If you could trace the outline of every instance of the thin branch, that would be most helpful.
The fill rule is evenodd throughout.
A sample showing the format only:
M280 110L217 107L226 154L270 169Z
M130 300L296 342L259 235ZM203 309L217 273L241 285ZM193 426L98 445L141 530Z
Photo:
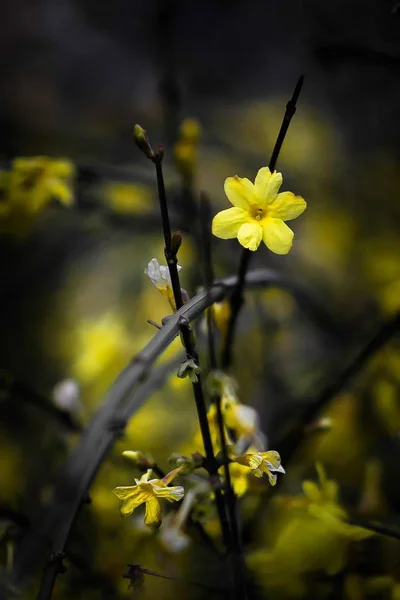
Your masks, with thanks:
M316 418L318 414L362 369L371 357L378 351L399 331L400 325L400 311L390 319L383 323L372 338L358 351L353 359L333 376L331 381L321 392L316 400L308 403L302 414L291 430L277 446L281 455L285 467L303 440L308 425Z
M177 265L178 264L177 253L178 248L173 248L170 222L162 168L162 154L158 151L153 159L156 169L158 191L165 245L164 251L169 271L176 308L180 309L183 305L182 293ZM198 374L196 380L192 382L192 386L206 459L206 468L211 478L219 482L218 465L215 459L210 429L207 414L207 409L202 386L201 375ZM231 548L232 540L228 519L226 515L224 498L221 490L215 486L214 491L215 502L223 539L227 548ZM181 336L187 357L199 365L199 360L196 349L194 336L187 322L181 318L180 325ZM235 569L233 569L233 580L235 580Z
M389 537L400 540L400 530L397 531L385 525L377 523L365 521L357 519L350 519L349 522L351 524L362 528L379 534L384 536Z
M231 366L234 346L234 340L238 318L244 302L244 288L246 276L250 263L252 252L244 247L242 253L239 268L237 285L234 290L230 299L231 305L231 314L222 355L222 369L226 370ZM269 163L269 168L272 173L275 170L276 164L286 135L292 118L296 111L296 106L304 81L304 75L301 75L297 83L291 99L288 101L283 119Z
M210 226L211 220L211 214L210 203L206 195L202 192L200 199L200 209L199 213L200 219L200 228L203 251L203 263L205 290L209 293L214 281L214 273L212 260L211 237L211 230ZM215 370L217 367L217 354L216 354L214 329L215 325L212 308L206 310L207 338L209 366L210 370Z
M8 392L11 396L15 396L22 401L44 412L58 421L64 427L74 432L78 432L82 430L81 426L69 412L61 409L54 404L47 398L39 394L35 391L29 388L22 382L14 379L2 370L0 373L0 389L3 389Z
M226 495L226 502L231 530L234 565L238 572L238 576L241 586L245 589L245 564L243 556L239 523L238 524L237 502L232 483L229 466L224 421L221 406L221 397L218 393L213 399L216 406L219 438L223 460L223 467L225 479ZM211 287L214 279L213 269L211 241L211 213L209 201L203 193L200 202L200 216L201 234L203 246L203 255L205 286L208 291ZM207 332L210 366L211 370L216 370L218 367L217 355L215 349L212 312L211 307L207 312Z

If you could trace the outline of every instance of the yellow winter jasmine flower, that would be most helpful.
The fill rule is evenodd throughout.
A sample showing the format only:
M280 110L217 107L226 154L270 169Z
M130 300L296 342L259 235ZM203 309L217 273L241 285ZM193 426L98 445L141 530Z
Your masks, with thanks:
M238 443L243 439L244 444L248 446L252 441L255 445L258 440L262 444L265 437L259 429L260 423L260 419L257 411L253 408L247 405L242 404L236 397L228 392L224 392L224 394L221 398L221 408L226 427L234 432Z
M100 375L110 380L129 358L131 351L131 341L128 337L123 323L116 314L110 312L93 319L82 320L77 331L76 350L77 357L73 369L73 374L81 381L88 384L98 379Z
M179 138L174 147L174 157L178 169L184 178L190 182L192 180L196 170L198 146L201 130L199 122L194 119L185 119L181 125Z
M43 211L53 199L68 207L73 203L72 182L75 170L71 162L64 160L56 160L46 157L33 157L31 158L19 158L14 160L10 171L0 173L0 186L3 199L0 206L1 230L5 232L22 236L28 233L37 216Z
M46 157L35 157L31 158L19 158L14 160L11 180L14 191L21 190L29 191L31 196L31 210L37 212L52 198L56 199L66 206L71 206L73 199L73 195L70 185L70 181L74 174L74 168L71 162L63 160L56 160Z
M306 202L301 196L297 196L290 192L278 193L283 181L282 174L275 171L271 174L269 167L263 167L258 172L254 184L249 179L236 176L226 178L224 186L225 192L233 207L219 212L214 218L212 224L212 231L215 236L224 239L231 239L236 237L242 246L252 251L256 251L262 240L271 251L277 254L286 254L291 250L294 233L284 222L296 218L303 213L306 207Z
M240 497L244 495L247 491L249 486L248 476L249 472L247 467L236 462L229 464L230 475L234 491L236 496ZM219 470L223 478L224 471L222 466Z
M171 308L175 311L176 309L172 285L168 266L164 265L160 265L157 259L153 258L148 264L147 268L144 272L149 278L152 284L166 297L170 304ZM178 264L177 267L178 271L180 271L182 267Z
M150 468L139 480L135 478L135 485L119 487L114 488L113 492L122 502L120 510L123 517L127 517L139 506L144 503L146 504L144 522L148 527L158 529L162 522L162 518L161 507L158 498L164 498L170 502L182 500L184 493L184 488L181 486L167 486L180 472L181 468L176 468L161 479L149 479L152 471Z
M320 481L319 485L311 481L303 481L303 490L309 502L308 507L308 511L309 515L323 522L326 527L341 537L349 540L358 541L374 535L371 531L358 527L346 522L348 516L347 511L338 503L338 486L336 482L327 478L322 464L317 463L316 467Z
M277 477L275 472L285 473L284 469L281 465L281 459L279 453L275 451L259 452L255 450L251 450L245 454L234 458L233 461L245 466L249 467L251 471L256 477L261 478L265 472L266 473L272 486L276 485Z

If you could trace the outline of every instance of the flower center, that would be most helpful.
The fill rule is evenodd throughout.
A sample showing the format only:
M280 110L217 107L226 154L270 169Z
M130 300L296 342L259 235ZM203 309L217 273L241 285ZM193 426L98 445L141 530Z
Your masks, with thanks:
M264 211L263 210L262 208L258 208L254 210L254 216L255 220L260 221L263 216Z

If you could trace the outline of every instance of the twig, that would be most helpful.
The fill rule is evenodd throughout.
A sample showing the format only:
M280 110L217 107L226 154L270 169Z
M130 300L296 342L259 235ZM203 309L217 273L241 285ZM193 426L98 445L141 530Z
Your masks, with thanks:
M165 256L169 270L176 308L179 309L183 306L183 302L177 264L177 248L173 248L171 231L162 168L162 154L158 150L153 159L156 169L158 191L165 245ZM207 411L200 374L198 374L197 380L192 382L192 386L206 458L206 468L211 479L219 480L218 465L215 459L210 430L207 415ZM220 489L214 487L214 494L217 512L225 545L230 549L231 543L231 533L226 515L224 498ZM186 351L187 358L192 360L199 366L198 357L193 334L186 320L180 319L180 328L183 344Z
M400 327L400 311L390 319L381 325L376 333L358 352L353 360L349 363L337 373L314 401L309 403L292 429L277 446L281 455L285 467L304 438L304 433L308 425L315 419L317 415L361 370L372 356L397 333Z
M211 217L210 203L206 195L203 192L200 197L200 228L203 251L203 256L204 276L205 290L209 293L214 281L214 275L212 259L210 227ZM217 356L216 352L214 331L215 323L213 317L212 306L206 312L207 336L209 367L210 371L217 368Z
M0 371L0 388L4 389L12 395L16 396L22 401L33 406L59 421L60 424L65 427L74 432L78 432L82 430L81 426L69 412L61 409L54 404L47 398L39 394L35 391L27 387L23 382L15 380L4 371Z
M239 268L237 285L234 290L231 297L231 314L222 355L222 369L226 370L231 366L236 328L239 315L244 302L244 298L243 294L246 275L248 270L252 253L249 249L244 248L242 252ZM288 101L283 119L271 157L269 164L269 168L272 173L275 169L277 160L292 118L296 111L296 106L304 81L304 77L302 74L297 83L291 99Z
M378 524L357 519L350 519L348 522L351 524L387 537L390 537L395 539L400 540L400 531L393 530L393 529L387 526L382 524Z
M237 501L231 479L226 441L224 421L221 406L221 397L218 393L213 399L216 405L217 419L223 464L226 489L226 501L232 538L232 547L234 555L235 567L240 575L239 580L245 594L245 565L243 555L237 509ZM204 193L200 200L201 234L204 251L203 255L205 286L208 291L211 287L214 279L211 244L211 214L209 202ZM212 371L218 369L218 362L215 350L212 312L211 307L207 312L207 332L210 367Z

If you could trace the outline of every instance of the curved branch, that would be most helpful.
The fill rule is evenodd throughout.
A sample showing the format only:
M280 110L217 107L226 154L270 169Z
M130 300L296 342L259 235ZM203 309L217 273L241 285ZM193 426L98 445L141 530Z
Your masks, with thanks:
M81 436L80 441L69 457L55 486L53 505L41 511L32 530L27 535L16 557L15 566L9 580L14 585L19 585L33 573L46 550L43 541L50 537L54 540L52 552L46 568L43 582L45 589L40 598L49 598L56 577L62 566L62 559L70 533L77 515L87 496L88 489L98 470L116 440L123 432L128 418L134 414L156 387L162 384L176 363L177 359L159 367L147 381L152 365L179 333L181 319L191 322L198 317L215 302L221 301L236 285L237 279L234 275L214 284L209 291L200 291L178 311L166 319L165 323L145 347L120 374L107 392L102 404ZM296 296L300 289L303 298L312 298L305 289L288 280L285 276L270 270L257 270L246 275L246 286L250 288L277 286L289 290Z

